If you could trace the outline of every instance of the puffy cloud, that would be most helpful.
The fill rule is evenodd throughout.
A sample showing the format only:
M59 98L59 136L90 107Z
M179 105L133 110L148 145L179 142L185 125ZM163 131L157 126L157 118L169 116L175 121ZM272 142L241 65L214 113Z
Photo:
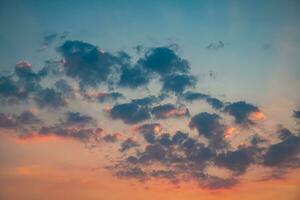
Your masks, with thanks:
M255 160L255 153L256 153L255 149L251 148L240 148L234 151L227 151L229 152L219 154L216 159L216 164L219 166L227 168L239 174L245 173L250 164L253 164Z
M100 84L109 81L110 76L114 70L117 64L118 65L121 60L117 57L107 52L104 52L100 50L95 46L91 44L79 41L66 41L63 45L59 47L59 51L61 52L65 59L64 66L65 71L67 75L74 78L78 80L81 87L85 87L90 86L95 87Z
M151 113L158 119L163 119L172 117L176 117L189 116L189 110L183 105L177 106L173 104L165 104L161 105L158 106L154 107L153 106Z
M45 89L39 90L34 97L34 99L37 104L40 108L46 108L44 107L53 108L63 107L67 105L67 101L65 97L64 98L63 93L57 91L51 88L47 88Z
M218 110L222 108L223 108L224 104L223 102L216 98L215 98L210 97L206 99L207 103L213 107L213 108Z
M258 107L255 106L251 104L247 103L243 101L239 101L228 105L224 108L224 112L228 113L234 117L235 121L237 124L246 125L251 125L255 123L250 119L251 114L259 111Z
M135 103L125 103L123 104L118 104L113 107L110 111L110 115L112 118L113 119L119 119L123 121L124 123L129 124L133 124L141 122L145 120L150 119L150 112L149 108L141 106Z
M126 66L122 66L121 71L120 79L118 85L121 87L136 88L144 86L145 87L148 85L152 77L146 70L141 67L142 66L137 65L133 67L132 66L124 65Z
M134 129L141 134L148 143L154 143L156 140L156 135L160 133L162 130L162 128L160 124L158 123L152 123L148 124L144 124L139 126Z
M206 112L202 112L192 117L189 123L189 127L194 130L194 128L198 131L199 135L202 135L206 137L209 141L209 146L212 148L219 149L223 149L228 147L229 146L228 142L224 140L224 137L226 137L226 132L227 128L225 125L220 122L221 117L219 115L215 114L211 114Z
M174 93L178 95L183 93L186 89L190 87L194 87L196 84L197 79L194 76L185 74L173 74L175 75L170 75L163 78L162 80L163 84L162 89L163 92L170 92Z
M220 116L216 114L211 114L206 112L202 112L192 117L190 122L189 125L190 128L196 128L198 132L200 135L204 135L205 137L210 138L214 136L215 135L222 135L225 129L224 125L220 123Z
M138 61L144 68L157 73L162 76L165 76L170 74L179 73L185 73L189 72L190 68L189 64L186 60L181 58L171 49L167 47L159 47L155 48L150 48L146 53L144 58L142 58Z
M284 140L278 143L272 145L268 148L266 153L264 156L264 163L266 166L277 167L299 167L300 165L300 161L298 157L300 154L300 136L291 135L286 137L285 136Z
M18 102L18 101L27 97L27 92L22 90L21 89L19 86L11 77L7 76L0 76L0 94L1 100L7 100L7 102Z

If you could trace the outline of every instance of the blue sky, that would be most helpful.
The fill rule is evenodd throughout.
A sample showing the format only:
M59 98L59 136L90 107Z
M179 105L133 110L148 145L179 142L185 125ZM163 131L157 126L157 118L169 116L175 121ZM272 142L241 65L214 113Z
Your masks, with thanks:
M208 90L216 95L225 95L230 99L243 99L266 105L271 100L278 99L278 107L282 101L276 94L283 94L291 102L289 106L298 106L299 98L295 91L299 90L300 61L298 54L300 46L298 20L300 16L298 1L188 1L126 1L74 1L32 1L1 1L1 24L2 30L0 36L1 43L0 52L1 71L9 72L17 60L27 59L37 68L41 67L45 58L57 57L57 53L50 47L46 54L36 51L40 48L43 37L48 34L68 32L68 39L82 40L94 44L103 49L113 51L125 50L133 53L133 47L138 45L151 46L162 46L170 44L178 44L181 55L190 61L193 72L200 76L199 88ZM225 42L226 46L218 51L209 51L205 48L211 43L215 43L219 41ZM211 71L217 74L216 80L210 80L207 76ZM273 86L277 88L274 92ZM269 91L267 96L265 91Z

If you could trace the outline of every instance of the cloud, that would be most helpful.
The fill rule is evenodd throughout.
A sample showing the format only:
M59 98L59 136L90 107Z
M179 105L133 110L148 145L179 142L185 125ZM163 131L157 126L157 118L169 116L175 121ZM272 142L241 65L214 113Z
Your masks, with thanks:
M27 97L27 93L26 91L22 91L18 84L10 77L8 76L1 76L0 79L0 94L1 100L12 103L13 102L18 102L18 101L26 98Z
M174 93L177 95L179 95L183 93L186 89L191 87L195 87L197 80L194 76L185 74L176 75L178 74L174 75L172 75L164 77L162 80L163 84L162 87L162 91L165 92L169 92Z
M183 99L188 102L193 102L197 100L202 100L208 98L206 97L210 97L206 94L205 94L197 92L196 92L189 91L185 92L182 96Z
M227 168L233 171L237 174L241 174L245 173L250 164L254 164L255 158L255 149L251 148L240 148L234 151L227 151L229 152L219 154L216 159L216 165Z
M137 105L144 106L150 106L154 104L159 103L161 100L162 99L155 96L151 95L143 98L136 99L132 99L132 103L139 104Z
M209 95L197 92L187 91L182 96L183 100L184 100L191 103L198 100L204 100L215 109L218 110L222 109L224 107L224 103L220 100L216 98L212 97Z
M18 103L19 101L27 99L29 95L41 89L41 85L40 84L41 78L38 73L33 72L32 69L32 65L27 61L19 61L15 66L14 71L11 75L5 76L1 76L0 74L0 97L4 102L11 103Z
M225 129L224 124L223 126L220 122L220 116L216 114L211 114L206 112L202 112L192 117L190 122L189 125L190 128L196 128L198 132L200 135L204 135L206 138L210 138L214 136L212 135L222 135Z
M134 129L141 134L148 143L154 143L156 140L156 135L160 133L162 130L161 124L159 123L152 123L148 124L144 124L139 126Z
M69 76L78 80L81 87L84 88L89 86L94 87L98 86L100 84L106 84L109 80L112 73L117 65L121 62L120 58L109 53L98 49L97 47L91 44L79 41L66 41L63 45L58 48L59 52L61 52L65 59L64 66L65 71L67 76Z
M159 75L164 76L176 73L185 73L189 72L190 68L188 61L179 57L173 50L167 47L159 47L155 48L149 48L145 55L143 59L142 57L138 62L140 64L146 69L159 74Z
M56 38L57 40L58 34L56 33L51 33L53 34L48 34L44 36L43 41L43 45L46 45L47 46L51 44L55 41Z
M205 188L214 189L223 189L230 188L238 184L240 182L235 178L231 177L227 178L217 177L219 176L213 176L203 175L202 179L200 181L200 185Z
M111 115L112 119L119 119L123 121L124 123L129 124L133 124L141 122L151 118L149 117L151 117L149 108L141 106L135 103L125 103L123 104L118 104L113 107L110 112L110 117Z
M183 105L177 106L173 104L165 104L161 105L158 106L154 107L153 106L151 113L156 117L154 118L160 119L164 119L174 117L178 117L189 116L189 110Z
M246 125L251 125L255 123L250 119L250 116L252 113L259 112L259 108L251 104L247 103L243 101L239 101L228 105L224 108L224 112L225 112L233 116L237 124Z
M294 111L293 112L293 117L297 119L300 119L300 111L296 110Z
M60 137L67 138L71 138L79 140L83 142L89 142L92 140L96 142L100 142L101 138L101 133L104 131L100 128L85 128L73 127L69 127L61 126L59 123L58 125L50 126L42 126L38 133L39 134L42 136L53 135Z
M218 41L220 42L211 42L206 48L206 49L210 50L219 51L217 50L221 49L225 47L225 43L222 41Z
M141 67L142 66L137 65L133 67L126 65L124 66L122 66L121 71L120 79L118 85L121 87L126 87L134 89L135 88L141 87L145 87L149 84L152 77L146 70Z
M63 93L57 91L51 88L47 88L45 89L38 91L34 97L34 99L37 104L40 108L57 108L67 106L67 101L65 97L64 98Z
M97 98L99 102L114 101L121 99L124 99L125 97L122 93L116 92L112 92L110 93L99 93L97 97Z
M223 124L220 121L221 117L219 115L215 114L211 114L206 112L202 112L192 117L189 123L189 127L193 129L195 128L198 132L199 135L203 135L204 136L208 139L210 147L216 149L225 149L229 146L228 142L224 139L226 135L226 133L227 127Z
M104 141L110 143L114 143L120 140L123 136L121 133L115 133L113 134L106 134L103 138Z
M27 126L36 125L42 124L42 121L36 116L34 112L30 111L25 111L17 115L12 115L8 114L0 113L0 128L15 129L20 129L24 131L28 131L25 129L29 128L33 128Z
M123 152L127 151L132 148L138 147L140 146L139 143L131 138L126 139L124 142L122 142L121 146L120 151Z
M291 135L286 137L285 136L284 140L278 143L272 145L268 148L266 153L264 156L264 163L266 166L275 167L299 167L300 165L300 161L298 157L300 154L300 136Z
M62 122L66 125L73 126L80 126L82 127L95 122L95 120L91 117L87 115L84 115L78 112L67 112L66 115L66 119Z
M61 80L56 81L54 85L57 90L58 91L62 93L66 96L69 97L73 97L73 98L75 97L74 92L75 92L71 85L65 80L63 79L59 79Z

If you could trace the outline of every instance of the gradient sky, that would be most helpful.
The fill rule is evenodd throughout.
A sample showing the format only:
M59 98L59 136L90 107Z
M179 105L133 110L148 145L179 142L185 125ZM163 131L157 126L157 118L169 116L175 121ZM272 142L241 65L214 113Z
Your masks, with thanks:
M300 25L300 4L298 0L184 1L142 1L66 0L60 1L32 0L0 0L0 191L0 200L71 199L139 200L144 199L184 200L215 199L298 200L300 196L300 134L299 130L300 116Z

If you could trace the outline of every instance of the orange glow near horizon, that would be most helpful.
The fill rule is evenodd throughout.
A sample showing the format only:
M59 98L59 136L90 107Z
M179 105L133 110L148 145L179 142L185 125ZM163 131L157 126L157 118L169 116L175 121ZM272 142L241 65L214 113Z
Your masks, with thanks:
M105 158L102 152L106 151L111 153L109 149L105 150L98 149L91 152L86 149L79 143L73 140L64 139L56 140L46 140L42 143L36 142L30 144L26 143L19 143L20 145L14 145L16 141L10 137L1 135L0 156L4 156L4 149L11 150L10 157L7 157L6 163L0 163L0 195L6 199L31 199L43 199L47 200L54 199L66 199L79 200L83 199L94 200L102 199L111 200L127 199L134 200L149 200L153 199L176 200L216 200L220 199L229 200L237 200L241 199L250 200L280 200L285 199L294 200L298 200L299 194L300 174L299 170L295 171L282 180L262 181L247 181L247 178L240 184L232 188L213 190L201 187L196 183L190 181L177 185L161 180L151 180L143 183L136 181L130 179L126 180L111 176L106 170L99 166L105 165ZM22 159L18 159L21 155ZM10 184L6 184L9 180ZM14 187L10 187L11 183Z

